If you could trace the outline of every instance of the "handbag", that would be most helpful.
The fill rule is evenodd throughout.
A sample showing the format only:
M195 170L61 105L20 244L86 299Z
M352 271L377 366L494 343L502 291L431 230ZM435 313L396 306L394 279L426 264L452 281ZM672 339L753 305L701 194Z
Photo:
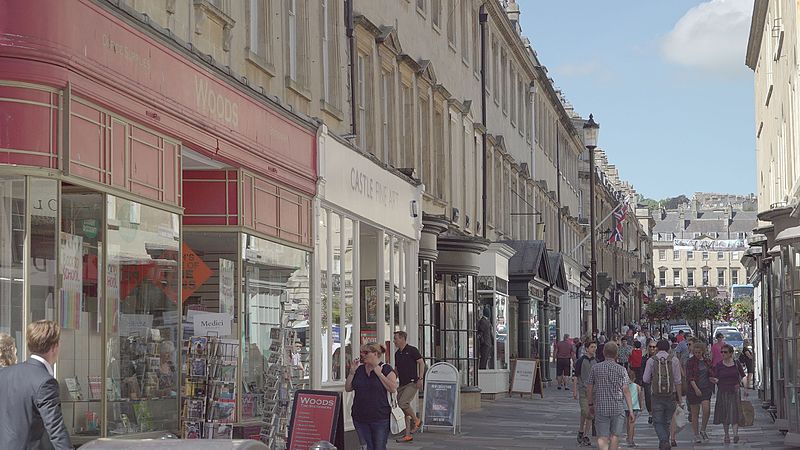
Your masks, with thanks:
M406 427L406 421L405 414L398 404L396 396L396 393L387 393L388 398L392 411L390 425L392 435L393 434L398 434L404 431Z
M688 424L688 420L687 415L685 409L680 406L677 406L673 417L674 417L675 425L678 432L684 428Z
M753 426L755 413L754 408L751 402L740 397L739 402L739 416L738 425L741 427L748 427Z

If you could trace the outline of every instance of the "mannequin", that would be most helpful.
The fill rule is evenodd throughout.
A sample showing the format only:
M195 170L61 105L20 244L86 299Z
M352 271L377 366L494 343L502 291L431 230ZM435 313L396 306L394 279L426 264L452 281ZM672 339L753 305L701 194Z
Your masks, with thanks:
M479 369L494 369L494 362L492 357L494 345L494 331L490 317L491 313L491 306L485 305L479 312L480 316L476 326L479 349Z

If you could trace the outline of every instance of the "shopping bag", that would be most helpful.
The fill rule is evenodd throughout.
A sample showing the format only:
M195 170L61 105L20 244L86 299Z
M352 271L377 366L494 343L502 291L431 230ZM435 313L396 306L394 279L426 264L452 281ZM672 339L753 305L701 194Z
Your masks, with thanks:
M754 414L755 416L754 408L751 402L747 400L740 400L739 417L739 421L738 425L741 427L749 427L753 425L754 421Z
M677 406L675 411L674 418L676 428L679 433L688 423L688 418L685 409L680 406Z
M406 423L405 414L402 409L398 405L397 399L396 397L396 393L387 393L388 397L389 403L392 409L391 422L390 420L391 430L391 434L398 434L404 431L406 427Z

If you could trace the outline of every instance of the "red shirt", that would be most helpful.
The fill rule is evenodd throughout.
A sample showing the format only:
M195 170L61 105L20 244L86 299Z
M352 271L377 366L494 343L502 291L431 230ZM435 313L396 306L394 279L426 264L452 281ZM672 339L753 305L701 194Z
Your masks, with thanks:
M678 343L683 342L681 341L685 340L685 335L682 335L680 334L676 336L676 339Z
M571 341L559 341L556 345L556 358L571 358L574 348Z

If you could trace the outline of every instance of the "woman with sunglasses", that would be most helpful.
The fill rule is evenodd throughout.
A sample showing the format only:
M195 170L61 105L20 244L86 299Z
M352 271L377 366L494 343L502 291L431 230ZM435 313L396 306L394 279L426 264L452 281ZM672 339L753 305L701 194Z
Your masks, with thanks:
M730 443L729 428L732 424L734 437L732 442L739 443L738 425L740 410L740 401L739 386L745 374L743 369L739 363L733 359L733 347L725 343L721 348L722 361L718 363L714 369L715 376L709 379L718 386L718 390L714 414L714 424L722 424L724 428L724 443Z
M388 438L390 433L391 408L386 394L396 392L397 386L397 378L396 374L391 366L382 362L381 358L386 349L378 343L370 343L363 346L360 353L360 358L354 359L352 366L356 368L347 377L345 389L347 393L355 391L351 412L354 426L362 443L366 445L366 450L386 450Z

